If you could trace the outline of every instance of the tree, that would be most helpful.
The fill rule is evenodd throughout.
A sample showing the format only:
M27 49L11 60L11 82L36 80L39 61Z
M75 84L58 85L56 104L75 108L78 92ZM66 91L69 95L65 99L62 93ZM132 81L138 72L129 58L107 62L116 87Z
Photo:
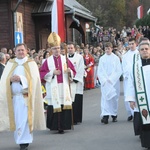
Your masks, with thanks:
M143 0L142 3L144 7L144 14L147 14L147 12L150 7L150 0Z
M89 7L89 1L87 0L77 0L79 3L88 9L91 10Z
M140 4L139 0L126 0L126 17L125 18L126 26L130 26L131 27L134 23L137 18L137 8Z
M102 25L100 26L105 26L108 22L108 16L107 18L108 14L108 11L103 9L102 9L100 5L97 5L99 6L95 9L94 13L93 13L96 18L98 18L97 24Z
M123 28L121 27L125 26L125 14L126 16L125 7L125 0L113 0L112 2L111 0L109 7L110 7L109 12L109 21L108 23L111 27L112 26L116 28Z
M150 14L145 16L141 19L136 20L135 24L136 24L137 27L142 26L149 26L150 24Z
M133 24L134 26L135 21L137 18L137 7L143 4L144 9L144 13L145 15L150 5L150 0L141 0L143 1L137 0L76 0L92 12L94 16L98 18L98 24L102 25L100 26L108 27L112 26L118 29L122 28L124 25L128 27L132 27Z
M107 17L108 15L108 11L103 9L101 6L103 5L100 5L100 1L98 0L91 1L89 0L77 0L77 1L92 12L93 16L95 16L98 20L97 24L101 24L99 25L104 26L106 25L108 21Z

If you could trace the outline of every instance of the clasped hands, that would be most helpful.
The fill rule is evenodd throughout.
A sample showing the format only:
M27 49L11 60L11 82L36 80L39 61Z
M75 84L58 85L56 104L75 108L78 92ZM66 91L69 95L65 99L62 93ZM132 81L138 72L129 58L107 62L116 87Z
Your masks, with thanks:
M135 102L131 101L130 102L130 106L134 111L135 106L136 108Z
M60 75L61 73L61 71L59 69L55 69L53 72L54 75ZM65 73L71 73L71 69L69 68L68 67L65 71Z
M21 80L19 76L17 75L13 75L12 77L11 75L10 81L13 82L20 82Z

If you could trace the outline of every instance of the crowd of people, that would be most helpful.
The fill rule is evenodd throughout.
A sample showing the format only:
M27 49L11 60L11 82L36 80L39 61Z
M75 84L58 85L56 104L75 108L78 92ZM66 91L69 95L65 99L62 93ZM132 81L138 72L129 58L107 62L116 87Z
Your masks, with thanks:
M32 133L33 129L44 129L44 115L42 115L38 118L39 114L42 114L43 107L41 99L45 99L47 104L47 112L46 127L51 130L57 130L59 134L63 134L65 130L70 130L75 125L82 122L83 91L100 87L101 91L101 121L104 125L109 123L109 116L111 116L113 122L117 122L118 108L118 101L120 94L120 81L124 80L124 95L125 107L128 115L127 120L130 121L134 119L134 123L135 135L140 135L141 141L143 147L150 148L149 142L144 140L150 138L150 123L149 106L150 102L148 89L149 89L148 73L149 73L150 54L149 27L145 27L140 28L133 27L132 29L124 27L121 32L116 33L116 29L110 28L104 32L102 26L97 34L96 45L86 44L76 45L72 42L66 43L61 43L60 37L55 33L51 33L48 38L48 42L49 48L37 51L33 48L31 49L27 48L26 44L18 44L13 50L4 48L1 48L0 57L0 77L2 77L0 81L1 86L5 85L2 91L0 89L0 104L5 106L8 105L8 111L1 109L3 116L7 115L8 119L1 118L0 122L4 122L4 126L0 127L6 129L7 127L14 132L16 143L20 145L20 150L27 150L30 143L32 143L33 137ZM43 85L47 94L42 97L41 88ZM137 81L140 77L142 86ZM21 113L24 113L24 118L22 121ZM143 103L140 105L139 97ZM144 69L140 72L139 67ZM140 74L137 79L137 72ZM145 118L140 117L141 113ZM138 95L139 93L144 95ZM11 99L12 96L13 102Z
M140 27L133 26L132 28L128 27L128 28L124 26L122 30L118 32L115 28L111 27L107 29L107 30L102 27L96 28L98 29L91 28L90 34L91 40L92 41L88 44L81 43L81 45L77 45L75 46L76 52L84 56L85 68L85 76L87 76L85 79L85 89L92 89L96 87L99 87L100 85L99 79L97 77L97 68L99 60L99 59L104 53L104 43L109 42L113 43L113 52L119 57L120 61L122 61L122 57L129 49L129 40L130 38L134 38L137 46L141 37L146 37L150 40L150 27L148 26L138 26ZM52 53L50 48L37 50L34 48L29 49L28 47L28 55L35 60L35 61L38 65L39 69L43 63ZM3 47L2 49L1 47L1 52L5 54L6 58L6 62L11 58L15 58L14 50ZM65 56L65 50L66 44L62 42L61 47L61 54ZM93 85L93 81L94 79L94 83Z
M117 45L117 43L118 39L124 42L122 43L125 43L128 38L135 38L137 43L138 43L139 37L143 36L144 37L148 37L146 38L150 39L150 27L148 26L142 26L136 27L135 25L132 27L127 27L125 26L121 29L123 30L118 30L112 27L111 27L107 29L103 28L105 27L100 26L97 28L96 29L92 28L91 28L90 32L89 36L90 34L90 42L91 44L95 44L100 42L111 42L115 45Z

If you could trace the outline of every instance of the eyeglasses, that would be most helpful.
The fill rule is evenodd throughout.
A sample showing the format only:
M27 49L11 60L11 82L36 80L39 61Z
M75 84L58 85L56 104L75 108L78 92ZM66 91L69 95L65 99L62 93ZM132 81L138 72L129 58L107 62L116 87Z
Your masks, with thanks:
M148 48L144 48L140 49L142 51L146 50L146 51L150 49Z

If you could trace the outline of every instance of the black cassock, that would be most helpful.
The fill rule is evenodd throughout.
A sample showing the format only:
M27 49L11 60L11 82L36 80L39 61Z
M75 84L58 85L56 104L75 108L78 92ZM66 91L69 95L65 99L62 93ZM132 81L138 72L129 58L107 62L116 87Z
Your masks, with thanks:
M47 108L47 128L49 128L51 130L70 130L72 125L72 110L68 109L70 110L63 110L63 105L60 107L62 107L62 111L60 112L58 112L54 113L53 110L53 106L49 105Z
M150 148L150 124L144 125L143 126L141 116L139 112L135 112L134 115L134 121L133 119L134 129L135 135L139 135L141 140L141 146L146 148Z
M83 100L83 95L81 94L76 94L75 97L75 101L73 103L73 118L74 124L81 123L82 121L82 114Z

